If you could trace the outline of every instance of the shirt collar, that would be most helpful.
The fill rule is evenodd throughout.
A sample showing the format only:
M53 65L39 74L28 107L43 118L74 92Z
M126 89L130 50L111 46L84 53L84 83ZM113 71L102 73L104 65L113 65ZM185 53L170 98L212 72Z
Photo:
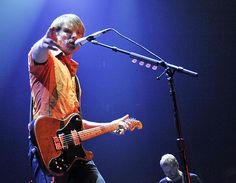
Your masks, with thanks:
M51 50L49 51L53 54L52 55L56 57L57 56L60 54L64 54L63 53L60 49L56 50Z
M59 50L51 50L52 55L58 58L58 59L64 63L65 63L71 74L71 76L75 76L78 69L78 63L72 59L65 56L65 55L62 51L58 49Z

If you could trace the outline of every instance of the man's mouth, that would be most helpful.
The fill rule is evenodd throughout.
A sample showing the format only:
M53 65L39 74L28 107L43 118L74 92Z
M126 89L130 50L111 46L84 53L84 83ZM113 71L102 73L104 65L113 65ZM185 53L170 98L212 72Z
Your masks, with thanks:
M67 45L70 49L74 49L76 47L74 43L75 42L69 42Z

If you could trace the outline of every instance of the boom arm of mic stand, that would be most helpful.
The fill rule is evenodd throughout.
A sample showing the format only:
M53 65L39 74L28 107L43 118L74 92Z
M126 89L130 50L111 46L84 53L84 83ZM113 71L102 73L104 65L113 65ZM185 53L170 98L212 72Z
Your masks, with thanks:
M189 70L182 67L167 63L168 62L158 60L139 54L122 49L102 43L99 42L95 40L91 40L91 43L97 45L113 50L113 51L123 53L128 55L132 58L152 64L152 65L161 66L165 68L169 68L174 70L175 71L186 74L190 76L197 77L198 75L198 73L194 71Z

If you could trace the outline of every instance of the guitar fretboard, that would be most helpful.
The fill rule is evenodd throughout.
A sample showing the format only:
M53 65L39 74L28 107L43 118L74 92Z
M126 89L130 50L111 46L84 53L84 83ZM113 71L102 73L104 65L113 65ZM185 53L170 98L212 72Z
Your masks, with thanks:
M109 133L116 130L117 128L118 130L118 124L116 123L112 123L114 124L109 124L102 126L97 127L85 130L78 132L78 135L81 141L85 141L90 139L104 134Z

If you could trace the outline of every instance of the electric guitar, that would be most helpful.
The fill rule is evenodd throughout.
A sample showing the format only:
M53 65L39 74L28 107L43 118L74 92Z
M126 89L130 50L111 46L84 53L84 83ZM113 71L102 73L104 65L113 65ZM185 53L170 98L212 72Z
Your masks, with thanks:
M45 173L49 175L60 176L69 170L76 161L87 162L93 158L93 153L84 149L81 143L82 142L87 140L119 129L119 123L111 123L106 125L84 130L82 130L82 120L78 114L70 114L66 119L62 121L52 118L43 116L34 121L31 128L30 133L33 145L36 147L36 155L40 165L42 169ZM129 130L132 131L137 127L138 129L142 129L142 123L139 121L131 118L127 120L129 120L130 126Z

